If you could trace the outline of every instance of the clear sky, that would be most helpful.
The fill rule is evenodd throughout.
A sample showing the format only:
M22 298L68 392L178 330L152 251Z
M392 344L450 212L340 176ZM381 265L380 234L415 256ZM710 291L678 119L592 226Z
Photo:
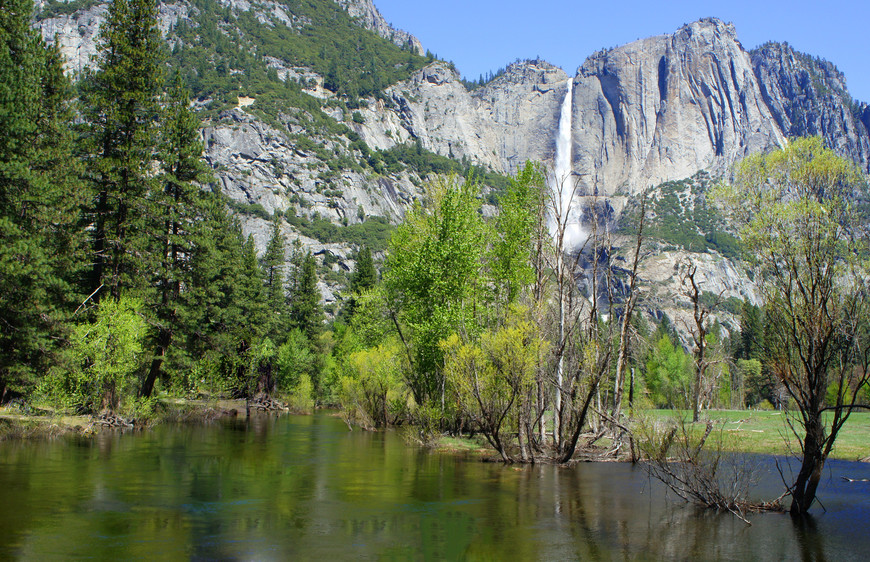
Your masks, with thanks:
M564 69L571 75L593 51L627 43L643 37L671 33L684 24L710 15L734 23L741 43L748 50L769 40L786 41L797 50L832 61L845 75L850 93L859 100L870 102L870 0L830 0L824 1L790 0L673 1L635 0L373 0L388 22L417 36L425 47L443 59L452 60L465 78L472 79L505 66L516 59L542 58Z

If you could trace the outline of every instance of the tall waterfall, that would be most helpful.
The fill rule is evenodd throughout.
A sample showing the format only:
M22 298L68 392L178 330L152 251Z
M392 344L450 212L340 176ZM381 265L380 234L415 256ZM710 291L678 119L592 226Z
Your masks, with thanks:
M559 232L559 224L564 227L563 249L569 252L581 246L586 241L586 235L580 223L579 203L575 196L575 180L572 167L572 117L573 79L569 78L567 82L567 91L561 106L553 174L550 180L550 188L552 196L553 208L549 223L551 235L556 238Z

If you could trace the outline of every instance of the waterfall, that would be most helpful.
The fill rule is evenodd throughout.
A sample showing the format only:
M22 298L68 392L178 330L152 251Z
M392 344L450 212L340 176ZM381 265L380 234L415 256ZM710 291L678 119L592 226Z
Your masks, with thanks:
M559 224L564 226L563 250L570 252L581 246L586 240L586 235L580 222L579 204L575 197L575 180L572 167L572 123L573 79L569 78L567 82L567 91L561 106L559 124L557 134L554 171L549 183L552 196L553 206L549 222L550 232L554 239L558 236Z

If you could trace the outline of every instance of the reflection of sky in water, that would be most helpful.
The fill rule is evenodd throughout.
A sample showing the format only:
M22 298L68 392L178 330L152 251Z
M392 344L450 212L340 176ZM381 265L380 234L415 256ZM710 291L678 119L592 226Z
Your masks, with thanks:
M818 507L812 524L795 526L788 515L755 515L749 528L733 516L700 511L670 498L636 466L612 463L582 463L570 468L550 466L504 466L409 448L396 433L349 432L341 421L320 412L310 417L261 418L246 424L159 428L147 433L101 436L91 442L0 443L0 529L5 539L0 546L0 558L193 559L504 559L649 558L708 559L861 559L870 551L870 482L843 482L842 477L870 478L870 465L830 460L819 492L826 511ZM759 491L762 497L777 496L783 488L771 457L756 457L764 475Z

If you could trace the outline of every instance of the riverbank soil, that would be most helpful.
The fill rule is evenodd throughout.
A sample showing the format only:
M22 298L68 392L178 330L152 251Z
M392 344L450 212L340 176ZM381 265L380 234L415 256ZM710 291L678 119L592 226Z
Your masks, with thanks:
M0 440L15 439L50 438L70 434L90 435L105 429L113 429L103 425L94 416L59 414L49 408L29 407L24 411L17 405L6 405L0 408ZM159 406L153 416L144 420L137 420L136 426L144 427L167 422L187 422L206 421L224 417L245 416L245 400L192 400L176 398L168 398L160 401Z

